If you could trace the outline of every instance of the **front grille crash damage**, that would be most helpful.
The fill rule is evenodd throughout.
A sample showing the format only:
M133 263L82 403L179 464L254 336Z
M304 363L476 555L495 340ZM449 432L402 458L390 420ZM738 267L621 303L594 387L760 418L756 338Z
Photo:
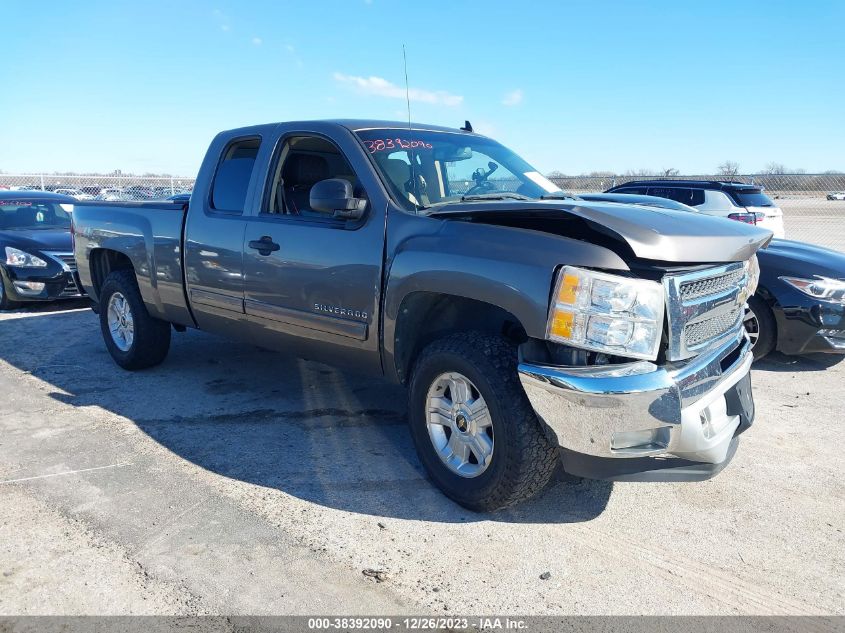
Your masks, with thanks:
M720 264L695 263L689 264L649 260L636 256L631 247L618 233L576 216L523 213L484 213L462 217L468 221L550 233L596 245L613 251L629 265L631 275L664 283L667 310L663 338L656 363L661 364L689 359L733 336L739 336L743 321L744 304L747 298L744 290L748 282L747 273L742 263ZM578 367L631 363L631 358L586 351L547 341L532 340L523 345L521 352L525 358L560 366ZM622 271L606 271L617 274L627 274Z

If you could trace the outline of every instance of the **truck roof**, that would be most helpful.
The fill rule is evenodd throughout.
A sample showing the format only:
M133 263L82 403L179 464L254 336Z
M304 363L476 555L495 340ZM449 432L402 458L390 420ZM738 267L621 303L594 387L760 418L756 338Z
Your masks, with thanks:
M396 121L372 119L327 119L325 120L310 120L273 122L263 125L278 125L312 127L318 126L325 127L337 126L354 132L362 130L388 128L394 128L409 129L408 121ZM458 128L411 122L409 126L413 130L421 130L467 134L476 134L472 132L467 132ZM263 126L259 125L227 130L228 133L247 131Z

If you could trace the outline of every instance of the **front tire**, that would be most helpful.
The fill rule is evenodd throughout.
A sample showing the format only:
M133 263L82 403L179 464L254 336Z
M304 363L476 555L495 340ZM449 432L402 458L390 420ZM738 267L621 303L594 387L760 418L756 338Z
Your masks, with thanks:
M753 295L749 300L744 320L745 328L753 345L752 349L754 360L757 361L765 357L774 350L776 345L777 327L772 311L762 299Z
M4 311L13 310L19 308L21 304L19 302L9 299L5 286L6 280L5 275L0 269L0 311Z
M450 498L470 510L484 512L499 510L527 499L539 493L551 479L558 461L558 452L546 437L518 379L516 348L504 338L476 333L458 333L434 342L424 349L415 363L409 389L409 418L411 434L420 458L432 481Z
M0 311L9 310L15 310L22 305L16 301L12 301L6 291L6 275L3 274L3 271L0 271Z
M102 334L109 352L116 363L123 368L129 370L143 369L160 364L168 353L171 335L170 323L150 317L141 297L134 272L129 270L117 270L108 275L99 294L100 311L99 315Z

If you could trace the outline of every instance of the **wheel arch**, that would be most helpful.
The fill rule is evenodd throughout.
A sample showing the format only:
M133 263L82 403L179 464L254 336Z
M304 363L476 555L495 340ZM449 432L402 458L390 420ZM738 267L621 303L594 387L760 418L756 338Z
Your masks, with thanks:
M783 312L780 308L776 299L766 288L760 288L749 300L748 305L749 309L757 315L758 328L761 327L761 310L767 313L764 321L767 321L772 330L771 334L770 351L775 350L780 350L780 333L783 327L782 323L780 322L783 318ZM752 303L759 303L759 307L755 310ZM762 335L758 330L758 336Z
M91 283L91 288L93 291L93 299L99 303L100 292L103 284L110 273L116 270L130 270L137 275L132 262L128 255L119 251L108 248L96 248L91 251L89 255L89 268Z
M391 336L392 350L389 369L401 383L406 383L415 359L426 346L433 341L455 333L475 331L486 334L501 335L517 343L521 343L528 339L525 327L515 315L500 306L471 297L432 291L415 291L405 296L400 303Z

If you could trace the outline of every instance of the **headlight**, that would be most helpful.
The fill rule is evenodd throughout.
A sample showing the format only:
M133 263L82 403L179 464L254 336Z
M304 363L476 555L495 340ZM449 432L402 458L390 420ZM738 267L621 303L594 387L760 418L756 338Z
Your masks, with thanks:
M748 280L747 289L747 293L748 297L754 295L759 284L760 274L759 262L757 256L753 255L751 259L745 262L745 267Z
M817 277L813 279L808 279L789 277L780 277L780 279L801 292L814 298L822 300L841 303L845 303L845 281L823 277Z
M557 278L547 326L547 339L584 349L616 355L652 360L656 359L663 330L664 304L663 286L657 282L623 277L567 266L560 271Z
M6 264L10 266L19 267L46 267L47 265L46 261L34 255L12 247L5 247L6 259Z

